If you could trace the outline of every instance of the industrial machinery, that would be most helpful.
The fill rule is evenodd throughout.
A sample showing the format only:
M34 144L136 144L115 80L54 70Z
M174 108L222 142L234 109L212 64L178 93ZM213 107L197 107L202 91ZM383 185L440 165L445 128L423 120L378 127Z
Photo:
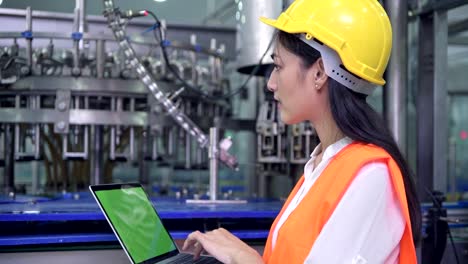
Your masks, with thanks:
M33 18L31 9L25 10L26 29L21 32L1 32L2 46L0 58L0 117L2 145L1 160L4 166L4 192L13 195L19 189L15 185L15 162L38 160L43 161L46 178L46 191L78 191L89 184L112 182L112 170L120 160L136 164L139 168L139 181L148 185L148 161L183 169L207 169L209 138L204 133L214 126L220 126L222 120L230 115L230 97L225 95L230 92L229 82L223 75L225 60L225 45L217 43L215 38L210 39L210 48L205 48L197 42L197 36L193 33L188 44L167 40L165 23L158 20L132 29L132 15L112 7L112 1L104 1L106 16L115 36L85 31L84 0L81 7L77 6L73 19L73 27L67 32L40 32L33 30ZM230 167L236 166L236 160L226 152L226 141L219 149L219 158ZM131 30L149 31L149 37L133 36L126 34ZM32 178L32 189L28 193L38 193L39 178Z
M223 42L216 39L216 32L198 36L209 46L205 48L197 38L197 32L177 36L180 40L171 39L165 22L158 19L156 15L145 10L121 10L111 1L104 1L104 18L88 18L84 13L85 1L78 1L73 16L60 17L71 24L62 23L63 32L40 31L34 28L46 28L52 18L49 14L34 16L30 8L19 14L10 14L10 24L26 26L16 31L0 33L0 53L0 162L4 165L3 182L3 193L13 196L18 192L31 194L81 191L89 184L108 183L116 180L113 174L121 162L138 167L138 181L149 187L152 183L149 168L168 166L176 170L209 170L209 127L223 128L216 133L222 133L229 128L246 130L257 137L257 147L244 163L257 164L255 172L260 175L247 195L269 196L265 179L274 174L293 175L299 174L318 140L312 127L307 122L289 127L281 123L277 115L275 103L271 100L261 100L256 96L249 102L258 107L239 125L232 112L232 96L239 92L233 89L225 72L227 59L235 53L234 40L236 32L219 34ZM15 165L30 163L34 164L28 185L20 184L15 179ZM229 141L220 145L218 157L231 168L237 161L226 151ZM259 55L241 51L248 60L241 58L241 65L257 64ZM157 188L163 195L170 184L168 178L159 179ZM259 90L264 88L266 78L258 78L256 84L248 89ZM202 193L209 189L198 180L195 192ZM252 76L264 75L263 71L246 72ZM272 32L264 31L262 36L271 39ZM153 20L134 20L140 16L147 16ZM251 44L250 50L256 50L260 44ZM279 5L271 9L272 13L281 10ZM239 180L237 186L246 183ZM215 168L209 173L216 174ZM45 173L45 180L40 178ZM246 83L241 88L246 89Z
M190 230L209 230L222 225L250 243L263 243L272 222L282 205L282 200L264 200L272 195L265 180L288 179L290 187L294 181L282 175L295 175L291 168L300 170L317 141L313 129L305 124L289 127L280 122L273 100L263 93L266 79L251 70L240 88L232 88L226 68L230 60L238 59L235 45L238 32L228 29L210 29L170 26L152 14L136 10L120 10L116 1L104 0L104 16L96 17L84 15L85 1L78 0L74 15L16 10L1 10L5 24L15 25L7 32L0 32L0 158L3 168L3 187L2 192L0 252L39 250L44 248L65 250L69 247L87 248L92 245L117 247L116 240L99 209L86 190L87 185L120 181L138 181L143 184L159 206L161 217L169 222L170 234L176 239L184 239ZM250 34L248 30L257 30L255 35L267 38L268 47L258 47L262 42L254 39L240 53L239 65L257 65L271 47L271 29L259 31L249 18L241 34ZM282 5L263 1L245 3L244 11L253 10L249 5L263 4L271 14L278 14ZM239 162L227 152L230 142L219 140L224 134L233 136L233 140L247 148L234 145ZM229 203L214 206L187 202L196 199L210 202L217 195ZM239 171L218 167L217 158L232 169L239 163ZM60 30L52 33L48 28L60 19ZM59 254L48 253L36 260L40 262ZM235 203L240 198L249 198L249 203L239 206ZM230 185L216 190L218 180ZM11 258L17 262L26 255L20 254ZM261 54L250 54L258 48ZM135 18L149 14L149 18ZM237 106L241 113L233 113ZM245 16L257 16L254 12Z
M0 252L37 250L74 247L89 249L90 245L119 247L100 210L86 191L88 185L121 181L138 181L145 186L159 208L162 218L169 221L170 234L176 239L184 239L191 230L209 230L222 226L249 243L263 245L272 222L282 206L282 200L264 198L284 198L303 171L303 167L319 140L314 128L307 122L288 126L281 121L276 103L266 88L269 66L265 55L271 52L273 30L258 23L258 9L265 11L265 16L274 17L282 10L281 1L255 0L232 2L236 5L243 4L238 10L243 25L234 29L167 25L154 14L143 10L119 10L118 1L103 0L103 16L88 16L84 13L86 1L76 0L76 8L73 14L0 9L0 21L9 28L0 32L0 173L3 187L0 193ZM466 203L444 203L448 209L445 216L459 221L448 225L455 229L454 238L460 241L466 238ZM217 194L230 201L248 197L249 202L241 206L230 204L203 205L185 203L189 199L216 199ZM247 80L238 88L233 88L228 68L234 60ZM423 208L429 228L441 218L440 209L426 204ZM226 135L233 135L235 159L227 150L231 144L229 140L219 140ZM98 262L99 257L88 252L68 257L92 256L84 262ZM232 168L239 166L239 171L218 167L218 160ZM217 188L220 180L229 183L229 188ZM45 264L50 256L45 253L42 259ZM26 255L20 253L12 263ZM285 192L275 192L279 186ZM242 48L236 46L240 41Z

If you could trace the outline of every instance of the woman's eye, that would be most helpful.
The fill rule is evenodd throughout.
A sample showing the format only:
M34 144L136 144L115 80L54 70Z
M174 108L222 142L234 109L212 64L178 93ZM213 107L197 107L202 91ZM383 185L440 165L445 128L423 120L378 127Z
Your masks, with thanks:
M275 70L279 70L280 68L280 66L276 64L273 65Z

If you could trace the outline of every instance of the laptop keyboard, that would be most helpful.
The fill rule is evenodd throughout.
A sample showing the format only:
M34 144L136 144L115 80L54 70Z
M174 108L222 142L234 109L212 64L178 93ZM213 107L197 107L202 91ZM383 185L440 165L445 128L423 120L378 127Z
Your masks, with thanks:
M168 263L169 264L180 264L178 263L186 264L184 263L191 264L212 264L223 263L212 257L205 257L201 256L199 259L195 260L193 260L193 255L187 254L180 254L176 259Z

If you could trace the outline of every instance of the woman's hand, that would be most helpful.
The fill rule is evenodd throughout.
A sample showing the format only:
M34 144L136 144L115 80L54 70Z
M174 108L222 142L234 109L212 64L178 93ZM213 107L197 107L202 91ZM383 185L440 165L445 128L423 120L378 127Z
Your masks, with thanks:
M197 230L189 235L184 243L182 250L193 252L195 259L198 259L201 253L205 251L220 261L227 264L246 263L263 263L262 258L257 251L252 248L235 236L223 228L220 228L206 233L202 233Z

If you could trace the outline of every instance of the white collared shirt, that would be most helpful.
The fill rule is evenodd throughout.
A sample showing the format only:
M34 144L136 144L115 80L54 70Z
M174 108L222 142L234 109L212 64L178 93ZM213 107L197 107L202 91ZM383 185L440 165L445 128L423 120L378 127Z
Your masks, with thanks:
M317 238L304 263L325 263L329 264L340 263L360 264L371 263L398 263L399 249L399 243L403 235L405 223L398 200L394 193L387 165L382 162L374 162L363 166L347 190ZM316 147L304 169L304 182L279 220L273 233L272 248L274 248L279 230L284 223L310 189L334 156L341 150L352 142L351 138L346 137L331 145L324 151L321 162L314 169L314 162L321 150L321 143Z

